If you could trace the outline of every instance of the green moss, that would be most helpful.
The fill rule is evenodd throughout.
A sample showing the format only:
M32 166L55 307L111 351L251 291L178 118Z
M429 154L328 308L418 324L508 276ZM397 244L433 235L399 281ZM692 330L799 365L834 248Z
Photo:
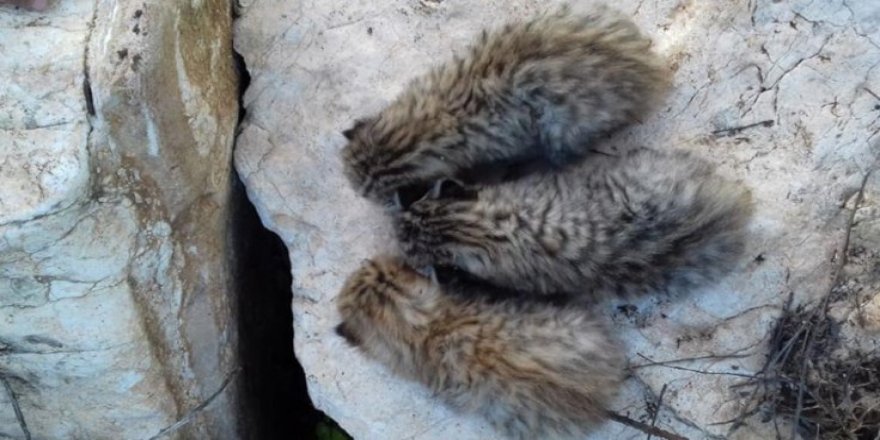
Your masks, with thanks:
M330 419L325 418L325 419L317 424L315 431L315 436L317 440L351 440L352 438Z

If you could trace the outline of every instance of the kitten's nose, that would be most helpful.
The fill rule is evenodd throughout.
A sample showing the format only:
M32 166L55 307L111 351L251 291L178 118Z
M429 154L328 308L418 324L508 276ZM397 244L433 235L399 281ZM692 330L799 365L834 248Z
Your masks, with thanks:
M350 330L345 324L345 322L343 322L339 324L334 328L335 333L346 340L346 341L353 346L358 346L358 340Z

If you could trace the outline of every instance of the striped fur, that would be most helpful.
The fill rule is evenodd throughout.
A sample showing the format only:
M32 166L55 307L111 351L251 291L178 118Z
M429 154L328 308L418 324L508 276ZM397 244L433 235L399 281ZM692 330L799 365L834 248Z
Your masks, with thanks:
M394 192L411 185L425 185L440 177L478 178L483 169L502 164L513 164L540 158L558 165L570 162L584 154L592 139L636 120L656 104L668 85L668 75L658 59L649 49L650 41L641 34L635 25L621 14L600 7L590 14L574 15L564 8L526 22L510 24L490 33L485 31L463 58L457 58L414 80L394 101L378 114L360 120L343 133L349 140L342 154L346 175L357 192L379 202L388 202Z
M599 156L560 172L546 172L477 190L471 198L449 197L424 197L396 216L396 230L404 253L412 266L453 266L496 285L543 294L566 293L591 296L607 292L626 295L657 289L684 290L719 279L734 267L743 250L745 230L752 209L748 190L714 175L712 165L683 151L659 152L641 148L618 157Z
M624 367L620 349L612 343L605 328L585 310L552 306L538 302L486 301L477 291L454 295L404 265L397 258L381 257L367 262L347 280L336 302L343 321L336 330L368 357L380 362L401 376L421 383L454 408L483 415L500 430L515 439L557 439L580 438L603 419L605 402L616 393Z

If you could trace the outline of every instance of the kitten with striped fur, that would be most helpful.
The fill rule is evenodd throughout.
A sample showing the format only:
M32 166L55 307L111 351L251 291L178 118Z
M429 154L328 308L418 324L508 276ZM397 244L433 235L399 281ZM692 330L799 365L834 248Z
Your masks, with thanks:
M581 438L605 418L604 405L616 392L623 375L624 363L620 349L612 342L607 330L587 310L526 301L490 301L478 292L450 292L406 266L398 258L380 257L367 262L349 277L336 300L342 321L335 330L364 354L389 368L398 375L422 383L453 408L481 415L513 439L546 439Z
M593 139L635 121L656 105L669 84L668 72L650 48L651 43L626 16L598 6L590 13L572 14L567 7L524 22L512 23L492 32L484 31L467 55L436 67L427 74L414 80L394 101L377 114L357 121L343 133L348 141L342 152L345 175L358 193L380 203L390 203L396 191L413 186L427 189L438 177L479 180L486 169L537 160L559 165L578 159L587 152Z
M743 252L746 226L752 210L749 191L716 175L711 164L683 151L661 152L642 148L615 156L599 155L562 171L537 173L516 180L454 193L426 196L395 216L397 236L408 262L415 267L450 266L499 286L541 294L567 293L582 296L598 296L608 293L626 296L656 289L682 291L716 280L731 270Z

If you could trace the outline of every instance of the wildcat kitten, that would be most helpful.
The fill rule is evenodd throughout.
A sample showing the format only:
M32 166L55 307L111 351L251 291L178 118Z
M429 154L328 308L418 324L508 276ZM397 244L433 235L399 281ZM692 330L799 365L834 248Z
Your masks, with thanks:
M597 156L563 171L533 174L514 181L478 188L468 197L459 195L451 197L426 196L395 216L397 234L408 263L417 268L430 265L452 266L500 286L543 294L558 293L593 296L598 292L627 295L654 289L684 290L719 278L734 266L744 247L745 227L752 210L748 191L715 175L710 164L682 151L664 153L643 149L616 156Z
M510 24L491 33L485 31L466 56L436 67L427 75L417 78L387 107L377 115L360 120L343 133L349 141L342 153L346 177L360 194L379 202L388 203L396 190L413 185L429 186L435 179L443 177L473 178L492 165L542 159L560 165L584 154L589 147L589 140L634 121L652 107L668 87L668 74L657 57L649 50L650 42L627 17L602 7L589 14L573 15L566 7L554 13L543 15L526 22Z
M373 358L403 377L420 382L453 407L482 415L503 432L515 439L539 439L580 438L603 419L605 412L603 404L616 393L623 371L622 351L612 343L605 328L584 310L523 301L488 301L475 291L466 296L449 294L439 285L404 265L400 259L381 256L367 262L348 278L336 302L343 321L335 330L368 357Z

